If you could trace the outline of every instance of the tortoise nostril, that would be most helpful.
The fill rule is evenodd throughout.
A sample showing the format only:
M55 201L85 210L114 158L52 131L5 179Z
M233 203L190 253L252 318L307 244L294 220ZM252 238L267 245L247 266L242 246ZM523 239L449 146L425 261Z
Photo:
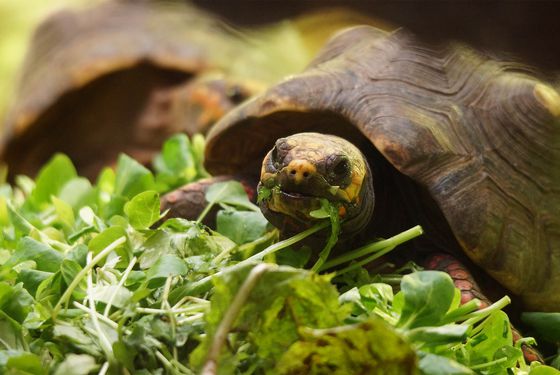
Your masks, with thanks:
M297 173L295 169L291 169L293 170L290 170L290 174L293 175L295 175Z
M309 178L309 172L304 172L303 175L303 177L307 178L308 176Z

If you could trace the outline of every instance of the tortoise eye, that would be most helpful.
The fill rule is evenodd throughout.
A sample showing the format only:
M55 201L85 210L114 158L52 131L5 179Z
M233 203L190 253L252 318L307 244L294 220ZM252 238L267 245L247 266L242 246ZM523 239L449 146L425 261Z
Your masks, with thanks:
M229 89L226 94L230 101L235 105L239 104L244 101L247 97L246 93L244 91L240 86L236 85L232 86L234 87L229 88Z
M340 158L342 159L337 160L331 169L334 174L338 177L342 177L347 175L349 171L350 167L348 160L344 158Z
M328 174L330 183L334 185L345 185L350 175L350 162L346 157L336 156L330 162L328 168Z
M278 147L274 146L270 153L269 164L273 169L274 170L278 170L281 166L281 164L278 158L279 157L277 148Z

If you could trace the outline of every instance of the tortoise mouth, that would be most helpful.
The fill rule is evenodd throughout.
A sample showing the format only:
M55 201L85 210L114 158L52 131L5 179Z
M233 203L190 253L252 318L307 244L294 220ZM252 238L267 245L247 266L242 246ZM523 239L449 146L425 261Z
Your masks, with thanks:
M307 220L317 220L310 215L310 212L321 208L321 198L317 196L302 194L303 193L285 191L279 188L273 189L269 198L264 200L261 203L265 205L268 210L293 217L298 219Z

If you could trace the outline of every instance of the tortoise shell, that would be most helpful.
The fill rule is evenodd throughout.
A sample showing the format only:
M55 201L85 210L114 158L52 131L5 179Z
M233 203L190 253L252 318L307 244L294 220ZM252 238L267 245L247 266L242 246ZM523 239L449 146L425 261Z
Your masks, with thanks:
M212 69L217 71L222 63L232 56L235 42L221 22L208 14L189 6L179 4L151 2L106 2L84 10L64 10L50 16L36 30L23 66L18 91L6 121L2 159L7 162L12 173L32 173L55 152L65 152L72 158L81 172L88 174L87 168L97 169L115 159L118 152L124 151L141 158L143 153L157 150L163 140L177 130L165 122L166 118L152 119L159 116L161 107L169 106L173 99L173 89L193 76ZM156 110L146 114L145 108Z
M461 45L451 45L435 48L425 45L404 29L388 33L368 26L351 28L332 39L304 72L287 79L222 118L209 133L206 154L206 166L212 174L259 171L258 163L279 137L295 133L311 131L334 134L352 140L364 153L373 147L387 161L394 174L403 175L428 192L447 222L455 239L466 255L505 287L522 298L527 308L541 310L560 310L560 96L557 90L521 65L498 61ZM406 196L410 200L424 198Z

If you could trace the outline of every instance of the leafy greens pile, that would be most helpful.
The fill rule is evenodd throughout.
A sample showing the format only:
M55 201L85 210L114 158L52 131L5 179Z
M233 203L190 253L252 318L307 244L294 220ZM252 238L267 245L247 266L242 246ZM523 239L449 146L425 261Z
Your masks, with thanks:
M19 175L14 186L3 183L0 188L0 373L13 374L250 374L351 373L496 374L559 374L553 367L525 363L518 343L513 346L508 316L500 309L508 303L507 297L480 311L475 301L459 306L460 295L447 274L433 271L414 272L401 277L398 294L377 275L370 275L361 265L422 232L418 227L333 259L323 259L314 269L337 271L323 274L301 268L308 263L310 251L297 245L301 239L329 226L332 209L324 206L323 222L294 237L278 242L278 234L249 200L240 184L233 182L215 184L205 194L210 206L220 205L215 229L200 224L209 207L196 222L175 218L160 223L160 194L208 175L202 166L203 138L179 135L168 140L154 163L154 173L125 155L120 156L115 170L104 169L94 185L79 176L68 157L56 154L34 180ZM527 315L527 319L545 331L553 343L559 336L559 314Z

